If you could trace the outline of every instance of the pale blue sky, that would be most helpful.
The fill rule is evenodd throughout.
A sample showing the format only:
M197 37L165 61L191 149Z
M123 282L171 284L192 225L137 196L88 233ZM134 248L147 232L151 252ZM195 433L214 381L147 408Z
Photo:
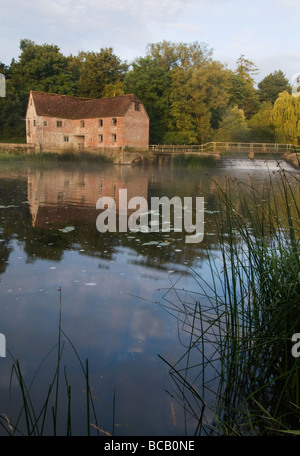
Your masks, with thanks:
M293 74L300 72L300 0L70 0L0 0L0 61L9 64L12 58L18 59L20 53L19 43L22 38L30 39L39 44L45 43L58 45L64 55L75 54L81 50L97 51L102 47L112 47L114 51L121 59L130 62L137 57L145 55L147 44L164 40L188 43L196 41L205 43L214 50L213 57L226 64L231 68L235 68L235 63L241 54L253 61L261 71L256 77L257 82L275 70L282 70L291 82Z

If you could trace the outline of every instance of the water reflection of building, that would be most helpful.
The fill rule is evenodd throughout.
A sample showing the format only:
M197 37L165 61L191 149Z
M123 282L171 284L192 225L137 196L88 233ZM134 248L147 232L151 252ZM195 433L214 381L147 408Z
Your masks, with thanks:
M118 209L119 189L127 189L128 200L134 196L142 196L147 198L148 188L148 183L144 176L135 175L133 179L128 179L128 173L124 173L122 169L115 169L108 175L95 172L84 172L79 169L69 170L64 169L62 170L54 169L56 170L30 170L28 174L28 199L32 221L32 226L37 227L44 227L54 225L60 225L78 222L95 223L99 212L96 208L96 203L99 198L105 196L109 196L114 198Z

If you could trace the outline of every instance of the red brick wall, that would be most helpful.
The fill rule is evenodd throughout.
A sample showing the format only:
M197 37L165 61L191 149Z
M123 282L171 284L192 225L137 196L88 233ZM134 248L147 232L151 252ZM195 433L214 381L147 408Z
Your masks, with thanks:
M36 115L34 105L31 105L29 99L26 121L28 143L41 144L44 151L48 150L52 151L59 150L73 149L78 150L80 144L82 148L124 148L125 146L134 147L147 147L149 140L149 119L142 104L139 104L139 110L135 110L135 103L132 103L128 111L124 117L116 117L116 124L113 123L113 117L102 117L102 127L99 123L100 118L92 119L79 119L73 120L48 117L40 117ZM57 126L57 121L61 121L61 126ZM99 141L99 135L102 135L102 141ZM30 136L28 128L30 122ZM82 127L82 120L84 124Z

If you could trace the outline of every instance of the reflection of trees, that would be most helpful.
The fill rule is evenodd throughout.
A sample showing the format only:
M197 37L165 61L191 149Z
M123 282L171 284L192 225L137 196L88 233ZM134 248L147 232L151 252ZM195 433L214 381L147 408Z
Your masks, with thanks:
M225 192L229 179L236 184L236 191L231 193L232 202L236 209L243 212L243 202L240 197L237 184L242 181L244 186L250 185L255 188L268 185L269 176L265 174L265 180L248 175L229 178L223 170L214 169L203 172L166 167L141 168L119 167L96 168L75 166L71 165L31 167L17 173L14 169L5 171L5 178L0 179L1 206L13 206L1 211L0 225L2 242L0 243L2 268L4 271L12 247L10 241L14 238L21 242L28 257L28 261L33 261L38 258L60 261L65 250L83 250L83 254L107 260L113 258L119 247L126 247L137 254L132 261L138 264L155 268L166 267L170 264L192 264L195 260L205 258L209 253L218 249L218 236L216 228L216 212L219 203L214 178ZM99 233L96 228L96 220L99 213L96 209L96 200L102 196L112 196L116 199L119 188L128 188L128 197L137 196L148 197L149 207L151 196L186 197L205 196L205 232L204 241L199 244L186 244L184 240L185 233L141 233ZM67 233L60 231L68 225L75 229ZM226 220L224 220L224 229L226 231ZM277 213L282 211L278 206Z

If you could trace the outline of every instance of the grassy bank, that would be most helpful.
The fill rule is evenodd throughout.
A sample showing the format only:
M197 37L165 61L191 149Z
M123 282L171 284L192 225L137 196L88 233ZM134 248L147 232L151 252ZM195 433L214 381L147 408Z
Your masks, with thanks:
M0 161L11 162L20 162L20 161L36 163L39 162L43 163L44 162L93 162L97 161L97 163L112 163L112 159L104 155L98 155L86 152L78 153L69 152L59 153L49 153L45 152L33 154L27 154L21 153L17 151L13 151L9 153L2 151L0 147Z
M296 341L292 341L293 335L300 332L300 316L299 312L300 294L300 211L299 196L300 182L297 176L279 168L278 174L270 176L270 189L260 191L252 186L242 186L237 182L228 181L224 189L215 184L219 201L217 222L219 238L219 257L207 253L210 275L203 276L193 269L188 270L191 279L195 285L190 292L186 291L174 308L177 317L189 334L189 341L185 354L174 365L167 361L178 396L186 415L195 421L195 434L240 435L279 435L300 433L299 419L300 413L300 359L291 352ZM165 297L168 302L168 311L172 302L171 293L180 296L178 281L176 290L169 290ZM240 195L236 206L232 203L232 193ZM275 186L280 188L280 198L276 197Z

